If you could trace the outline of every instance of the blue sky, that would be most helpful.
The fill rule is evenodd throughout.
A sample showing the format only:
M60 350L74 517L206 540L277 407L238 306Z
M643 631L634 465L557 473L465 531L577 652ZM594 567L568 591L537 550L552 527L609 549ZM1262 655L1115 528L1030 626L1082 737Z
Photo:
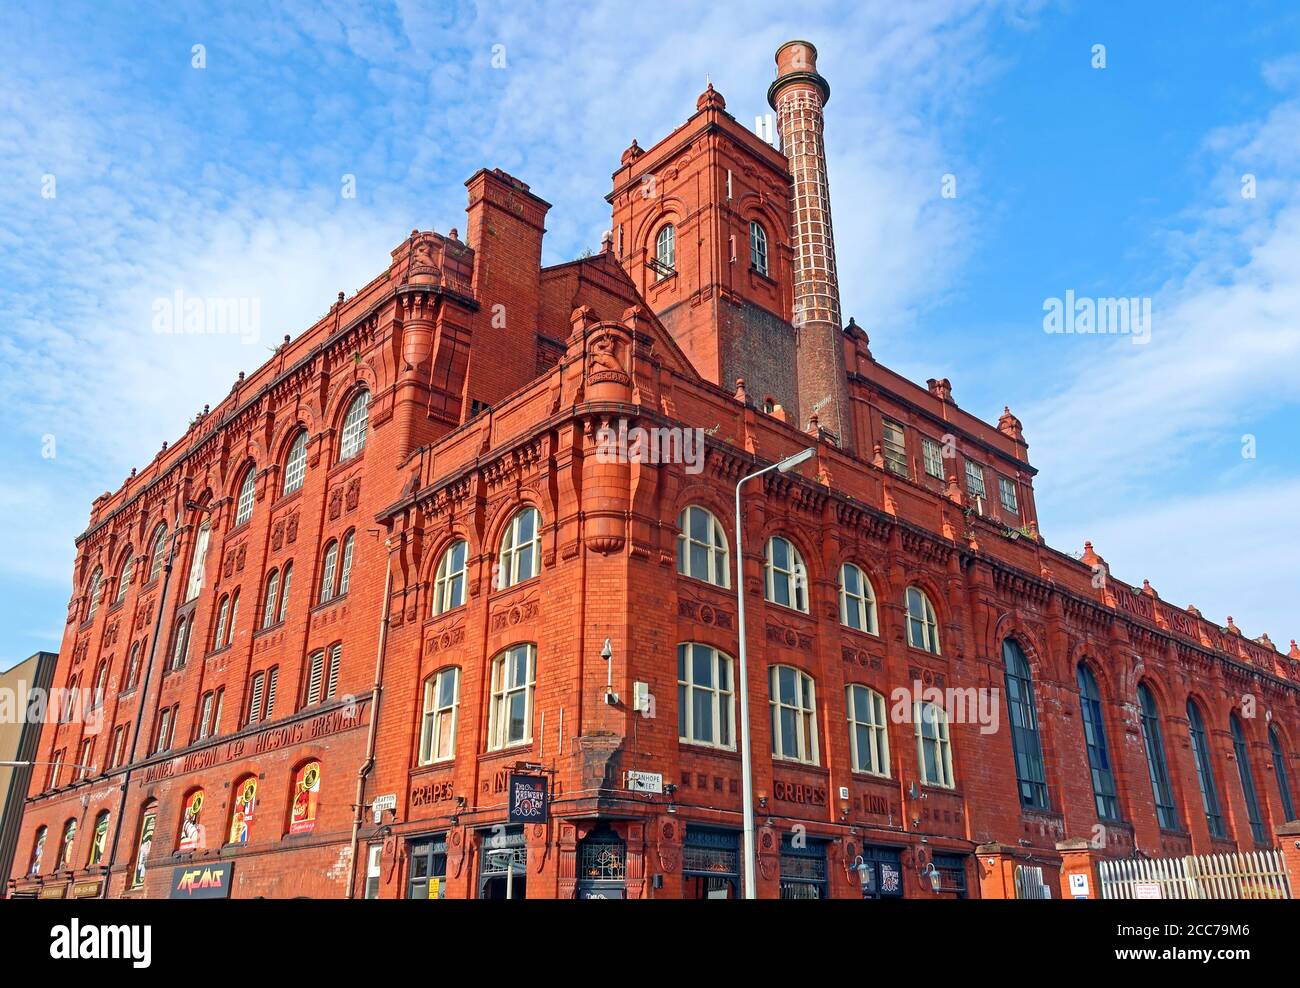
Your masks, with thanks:
M182 432L191 416L264 360L273 341L306 328L338 294L365 285L411 228L464 228L465 179L481 166L504 167L552 203L545 260L563 262L600 243L612 170L633 136L645 147L689 116L708 76L743 123L763 111L776 45L794 36L814 41L832 88L826 130L844 309L869 331L877 358L917 380L947 375L960 405L992 421L1008 403L1025 424L1044 535L1057 547L1076 552L1089 537L1123 580L1149 579L1161 596L1285 645L1300 629L1300 14L1289 4L962 2L698 4L455 3L161 4L153 11L94 4L11 5L0 47L0 576L0 668L61 641L75 537L87 524L90 502ZM1151 341L1044 333L1043 302L1065 294L1151 298ZM261 340L154 334L151 304L176 293L261 300ZM956 177L956 198L940 195L943 175ZM345 174L355 176L356 198L340 195ZM1255 198L1242 197L1242 175L1254 175ZM204 45L206 68L193 68L193 45ZM1105 45L1105 68L1093 68L1093 45Z

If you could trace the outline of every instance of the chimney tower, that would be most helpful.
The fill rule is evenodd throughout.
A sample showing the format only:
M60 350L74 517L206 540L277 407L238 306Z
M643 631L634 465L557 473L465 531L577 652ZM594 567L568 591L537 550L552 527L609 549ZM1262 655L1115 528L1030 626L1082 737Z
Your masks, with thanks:
M798 332L797 366L800 426L807 430L814 413L821 427L836 434L843 449L854 451L844 354L838 286L823 135L823 108L829 97L829 85L816 69L816 48L807 41L789 41L776 50L777 77L768 89L768 100L776 114L778 132L791 175L794 322Z

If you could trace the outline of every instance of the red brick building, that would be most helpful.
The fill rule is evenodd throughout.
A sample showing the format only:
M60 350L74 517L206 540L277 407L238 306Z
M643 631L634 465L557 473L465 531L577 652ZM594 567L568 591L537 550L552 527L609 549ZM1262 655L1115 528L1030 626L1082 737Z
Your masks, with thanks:
M1080 559L1048 546L1038 533L1028 444L1009 410L991 425L957 406L946 379L920 387L875 362L863 330L840 316L820 110L831 93L808 43L782 46L770 95L784 152L739 125L710 86L685 124L647 150L631 144L613 176L611 231L599 255L542 268L546 203L520 181L494 169L470 178L467 235L412 231L381 274L249 375L113 493L97 498L79 548L55 685L80 691L87 716L45 726L9 891L46 896L728 897L740 894L740 775L736 587L745 591L760 897L1010 896L1013 864L1039 865L1049 886L1099 858L1269 847L1294 808L1300 726L1300 649L1285 653L1113 577L1089 544ZM746 486L743 553L736 545L733 500L739 478L810 445L818 456L796 473L770 473ZM545 780L551 805L545 822L509 822L511 776ZM627 437L629 455L610 455L610 435Z

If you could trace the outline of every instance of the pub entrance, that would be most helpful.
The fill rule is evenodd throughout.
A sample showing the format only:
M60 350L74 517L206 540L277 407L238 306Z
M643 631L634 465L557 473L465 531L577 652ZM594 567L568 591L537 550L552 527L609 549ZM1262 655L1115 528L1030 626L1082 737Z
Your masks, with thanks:
M523 828L516 826L497 831L484 831L481 840L480 869L478 899L526 899L527 871L527 850Z
M736 831L688 825L685 830L683 849L683 873L685 880L685 897L693 899L738 899L740 892L740 834Z
M446 864L447 846L446 833L412 839L408 844L410 861L407 897L411 899L445 899L446 889Z
M863 899L892 899L903 897L901 850L895 847L866 845L862 847L857 866L857 873Z
M610 827L608 823L602 823L579 842L577 850L577 876L576 899L626 899L626 844Z

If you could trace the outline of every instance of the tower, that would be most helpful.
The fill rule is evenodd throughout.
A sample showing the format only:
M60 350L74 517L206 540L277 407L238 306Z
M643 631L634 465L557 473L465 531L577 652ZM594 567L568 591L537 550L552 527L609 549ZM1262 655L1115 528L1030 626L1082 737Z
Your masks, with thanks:
M739 377L756 403L786 409L792 421L797 409L796 334L791 324L790 177L784 155L728 114L723 96L709 84L697 101L696 112L682 125L646 150L634 141L623 154L610 194L612 250L649 306L704 378L732 391Z
M791 175L793 320L797 331L797 368L800 427L806 428L815 413L821 427L837 435L842 446L852 449L852 428L842 336L839 295L823 134L825 104L829 97L829 85L816 69L817 49L807 41L790 41L778 48L776 55L777 77L768 90L768 101L776 113L778 131Z

